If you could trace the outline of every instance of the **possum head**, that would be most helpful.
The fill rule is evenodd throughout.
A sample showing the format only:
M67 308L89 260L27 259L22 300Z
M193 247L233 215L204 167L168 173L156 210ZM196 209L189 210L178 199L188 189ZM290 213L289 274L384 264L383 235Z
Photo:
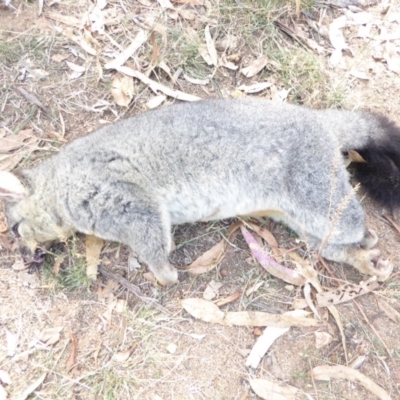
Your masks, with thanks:
M46 182L34 177L29 177L29 173L24 174L27 178L27 183L23 183L17 176L8 172L0 171L0 199L5 200L5 210L8 226L19 237L20 247L23 255L34 254L39 245L45 245L51 242L65 239L73 233L73 230L62 222L56 211L57 205L53 195L49 195Z

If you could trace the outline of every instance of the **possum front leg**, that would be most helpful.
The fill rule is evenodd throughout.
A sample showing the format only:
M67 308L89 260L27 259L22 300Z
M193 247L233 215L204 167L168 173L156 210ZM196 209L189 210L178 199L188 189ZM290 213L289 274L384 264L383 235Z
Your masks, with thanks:
M145 263L161 285L169 285L178 282L178 274L176 269L170 265L168 258L171 247L171 226L168 214L154 199L136 185L119 183L112 197L107 196L106 204L102 203L102 208L98 207L97 200L93 205L97 209L95 213L96 217L93 226L95 235L104 239L120 242L130 247L132 251L136 253L141 261Z

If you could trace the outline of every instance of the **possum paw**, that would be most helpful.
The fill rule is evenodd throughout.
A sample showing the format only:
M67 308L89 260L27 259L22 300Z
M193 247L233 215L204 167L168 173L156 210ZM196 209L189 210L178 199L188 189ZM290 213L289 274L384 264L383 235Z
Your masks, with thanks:
M377 276L379 281L383 281L387 279L390 275L393 269L393 264L386 260L380 259L380 252L378 249L370 250L358 249L353 256L352 265L361 272L365 274Z
M157 282L163 286L166 286L174 284L178 282L178 271L172 266L168 264L169 265L164 265L163 267L155 269L151 269L156 278Z

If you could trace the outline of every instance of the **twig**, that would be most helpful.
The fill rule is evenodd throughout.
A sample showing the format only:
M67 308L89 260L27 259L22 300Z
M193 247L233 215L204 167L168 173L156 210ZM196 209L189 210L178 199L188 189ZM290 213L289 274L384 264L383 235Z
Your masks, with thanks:
M385 342L384 342L379 334L373 325L371 324L366 315L360 306L357 302L357 301L353 300L363 317L366 322L374 333L378 338L384 347L391 361L396 374L396 378L399 382L400 380L400 373L396 363L390 351Z
M397 230L398 233L400 233L400 227L392 218L385 214L383 214L383 217L391 223L393 227Z
M51 115L50 113L44 105L40 102L36 96L31 93L30 93L23 88L19 86L16 86L16 90L20 92L29 102L37 106L49 116L51 117Z
M149 304L158 310L166 314L171 315L171 312L166 309L154 299L146 296L142 293L139 287L131 283L120 275L119 274L115 274L107 270L107 269L100 265L98 268L98 272L106 277L106 278L114 280L145 303Z

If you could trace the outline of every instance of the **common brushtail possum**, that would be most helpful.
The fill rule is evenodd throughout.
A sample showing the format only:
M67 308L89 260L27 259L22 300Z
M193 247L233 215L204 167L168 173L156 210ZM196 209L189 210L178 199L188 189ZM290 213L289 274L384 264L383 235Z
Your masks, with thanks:
M177 282L177 271L168 261L171 239L171 225L257 214L273 215L294 230L327 259L352 265L363 273L382 276L393 267L390 263L380 258L378 249L373 249L377 242L377 235L366 228L364 212L350 183L343 155L357 153L361 162L356 165L356 175L375 198L390 206L396 206L400 201L400 129L386 118L365 112L352 112L332 109L320 110L256 99L210 100L174 105L151 111L103 127L70 143L59 152L36 167L13 174L0 172L0 197L6 200L6 213L10 226L17 230L23 241L33 250L38 243L66 238L76 231L123 243L131 248L149 268L162 285Z

